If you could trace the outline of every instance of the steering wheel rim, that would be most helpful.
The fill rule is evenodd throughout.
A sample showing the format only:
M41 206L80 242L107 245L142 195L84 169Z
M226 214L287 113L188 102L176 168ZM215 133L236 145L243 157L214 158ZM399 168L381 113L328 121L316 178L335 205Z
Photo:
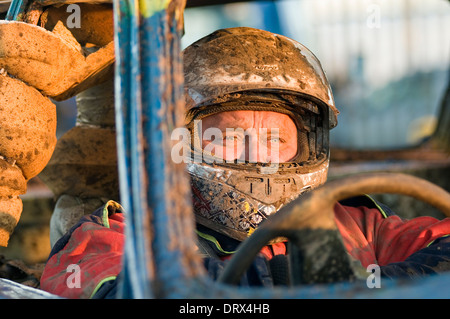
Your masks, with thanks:
M226 266L218 281L227 284L236 284L250 265L260 250L274 238L279 237L286 237L290 239L294 237L295 230L303 228L337 230L334 220L334 208L335 202L359 195L375 193L387 193L404 195L412 197L427 203L443 212L446 216L450 218L450 195L447 191L436 185L421 178L401 173L370 173L368 174L358 174L331 181L316 189L301 196L287 205L260 225L254 233L241 244Z

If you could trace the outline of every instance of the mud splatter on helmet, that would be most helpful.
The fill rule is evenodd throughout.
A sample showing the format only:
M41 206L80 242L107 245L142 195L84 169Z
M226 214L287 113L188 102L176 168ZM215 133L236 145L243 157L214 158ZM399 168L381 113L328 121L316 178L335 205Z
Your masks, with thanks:
M240 27L219 30L203 38L186 48L183 53L185 78L186 114L186 125L191 131L193 137L191 151L192 159L201 157L202 161L191 160L186 166L191 176L195 216L198 223L209 228L238 240L243 240L251 234L262 221L301 194L326 182L329 159L329 130L337 125L337 112L329 84L317 58L303 45L287 37L252 28ZM289 115L297 126L298 153L290 162L274 165L269 163L225 162L206 160L199 143L200 138L194 124L198 120L216 113L235 110L273 111Z

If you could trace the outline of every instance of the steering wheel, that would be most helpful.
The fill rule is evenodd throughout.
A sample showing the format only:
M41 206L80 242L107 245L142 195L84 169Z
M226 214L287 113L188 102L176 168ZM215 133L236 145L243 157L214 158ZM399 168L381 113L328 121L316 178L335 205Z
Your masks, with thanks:
M379 193L388 193L405 195L413 197L434 206L450 218L450 194L440 187L421 178L399 173L370 173L355 175L331 181L320 187L301 196L284 207L278 212L263 222L251 236L242 243L225 268L218 281L227 284L236 284L251 264L260 250L272 240L279 237L287 237L290 247L296 247L289 252L292 269L291 273L293 284L311 283L315 280L322 282L328 282L332 278L339 280L349 280L357 278L357 273L363 268L352 263L343 245L341 236L334 220L334 206L337 201L364 194ZM320 238L318 244L312 241ZM366 278L368 273L364 270ZM293 266L299 263L302 265Z

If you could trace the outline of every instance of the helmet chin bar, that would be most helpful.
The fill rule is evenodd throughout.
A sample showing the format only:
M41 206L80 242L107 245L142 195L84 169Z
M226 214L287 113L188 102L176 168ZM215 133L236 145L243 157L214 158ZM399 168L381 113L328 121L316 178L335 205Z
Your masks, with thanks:
M187 170L191 177L194 211L198 223L240 241L250 236L260 223L276 212L282 207L302 194L325 183L327 177L329 158L324 155L321 160L314 165L303 165L291 163L279 164L278 170L269 174L263 174L259 171L263 165L255 165L259 169L252 169L247 165L236 165L232 167L223 165L188 163Z

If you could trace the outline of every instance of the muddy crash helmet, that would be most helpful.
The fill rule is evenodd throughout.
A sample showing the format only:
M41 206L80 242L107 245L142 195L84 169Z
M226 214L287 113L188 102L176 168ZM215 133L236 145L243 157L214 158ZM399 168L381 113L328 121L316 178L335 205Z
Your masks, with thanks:
M337 112L329 84L317 58L303 45L284 36L252 28L241 27L219 30L193 43L183 51L185 80L186 114L186 125L192 135L190 160L186 167L191 177L194 211L198 224L240 241L248 237L263 220L303 193L325 183L328 171L329 155L329 130L337 124ZM272 111L289 115L297 127L298 153L291 161L284 163L255 163L234 161L212 160L201 148L201 119L217 113L237 110Z

